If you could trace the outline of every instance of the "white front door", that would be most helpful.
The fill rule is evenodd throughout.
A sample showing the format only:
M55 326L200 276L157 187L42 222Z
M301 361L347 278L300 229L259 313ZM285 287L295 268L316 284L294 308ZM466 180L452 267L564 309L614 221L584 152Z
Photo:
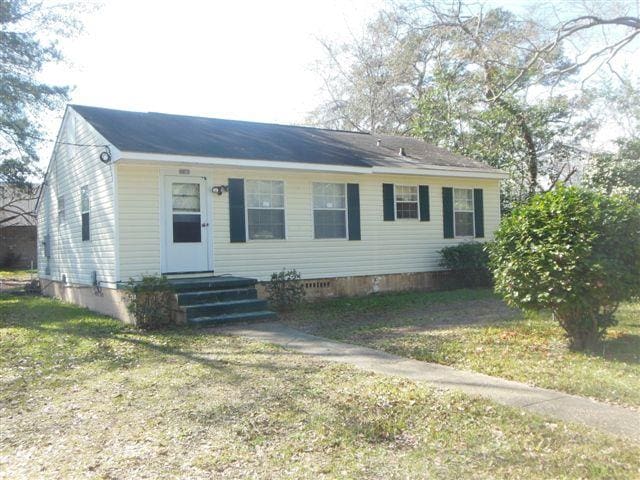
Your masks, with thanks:
M173 176L164 176L164 183L164 258L163 273L194 272L212 271L209 252L211 243L210 224L207 201L207 183L205 177Z

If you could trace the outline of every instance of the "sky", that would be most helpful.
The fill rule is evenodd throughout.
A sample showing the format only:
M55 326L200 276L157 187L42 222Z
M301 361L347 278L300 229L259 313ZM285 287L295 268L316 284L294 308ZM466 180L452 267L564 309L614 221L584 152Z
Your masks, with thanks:
M288 0L254 1L198 1L106 0L98 11L84 16L85 33L76 39L62 43L61 47L69 63L48 68L45 72L46 81L75 85L71 101L76 103L133 110L155 111L285 123L300 123L316 104L319 82L311 67L321 53L317 36L334 37L348 34L349 28L362 25L369 16L376 13L382 2L357 0L292 1Z
M321 85L312 65L323 54L317 37L346 38L353 29L361 28L382 6L381 0L273 0L265 1L233 0L182 0L178 2L162 0L103 0L100 8L80 16L84 24L84 32L76 38L61 41L60 47L67 59L64 63L46 66L41 78L48 83L73 86L70 103L138 111L149 111L290 124L303 123L311 110L318 104ZM47 138L54 139L63 113L57 112L45 120ZM47 163L53 145L49 142L41 147L41 163Z
M357 31L384 6L383 0L180 0L102 0L102 6L93 12L80 15L85 28L81 36L61 42L60 47L66 58L66 63L46 66L41 78L48 83L73 86L71 103L139 111L150 111L280 123L303 123L311 110L320 102L320 78L313 70L313 63L324 54L317 38L346 39ZM45 120L48 138L54 139L61 119L61 111ZM491 4L508 6L512 10L520 9L532 0L491 0ZM49 159L52 143L44 144L41 156L44 164ZM569 6L573 0L562 0Z

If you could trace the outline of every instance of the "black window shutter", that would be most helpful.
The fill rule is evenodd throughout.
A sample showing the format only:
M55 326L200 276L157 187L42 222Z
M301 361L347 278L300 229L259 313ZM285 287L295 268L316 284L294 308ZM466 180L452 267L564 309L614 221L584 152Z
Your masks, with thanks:
M483 189L474 189L474 205L475 227L475 238L484 238L484 222L483 199Z
M81 214L81 219L82 241L89 241L90 239L90 224L89 222L90 218L90 214L89 212L85 212Z
M443 214L443 226L444 238L454 238L454 230L453 197L453 189L450 187L443 187L442 190Z
M230 240L232 243L241 242L246 242L245 208L244 197L244 179L238 179L230 178L228 181L229 205L230 231Z
M385 183L382 185L383 189L383 217L384 221L394 221L395 219L394 189L394 185Z
M429 193L429 187L424 185L419 185L419 211L420 221L430 221L430 216Z
M347 198L348 220L348 240L361 240L360 221L360 212L359 189L359 184L347 184Z

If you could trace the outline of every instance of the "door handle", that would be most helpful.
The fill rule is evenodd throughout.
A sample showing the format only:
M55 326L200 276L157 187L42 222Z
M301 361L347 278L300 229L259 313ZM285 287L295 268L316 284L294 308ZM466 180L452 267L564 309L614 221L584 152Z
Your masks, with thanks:
M208 227L209 225L209 223L202 223L201 226L204 227Z

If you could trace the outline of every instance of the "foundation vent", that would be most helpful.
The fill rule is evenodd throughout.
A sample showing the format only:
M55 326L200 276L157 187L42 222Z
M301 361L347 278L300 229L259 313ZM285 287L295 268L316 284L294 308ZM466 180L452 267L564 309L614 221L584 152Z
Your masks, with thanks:
M305 282L304 283L304 288L307 289L319 289L328 288L332 285L330 281L307 281Z

